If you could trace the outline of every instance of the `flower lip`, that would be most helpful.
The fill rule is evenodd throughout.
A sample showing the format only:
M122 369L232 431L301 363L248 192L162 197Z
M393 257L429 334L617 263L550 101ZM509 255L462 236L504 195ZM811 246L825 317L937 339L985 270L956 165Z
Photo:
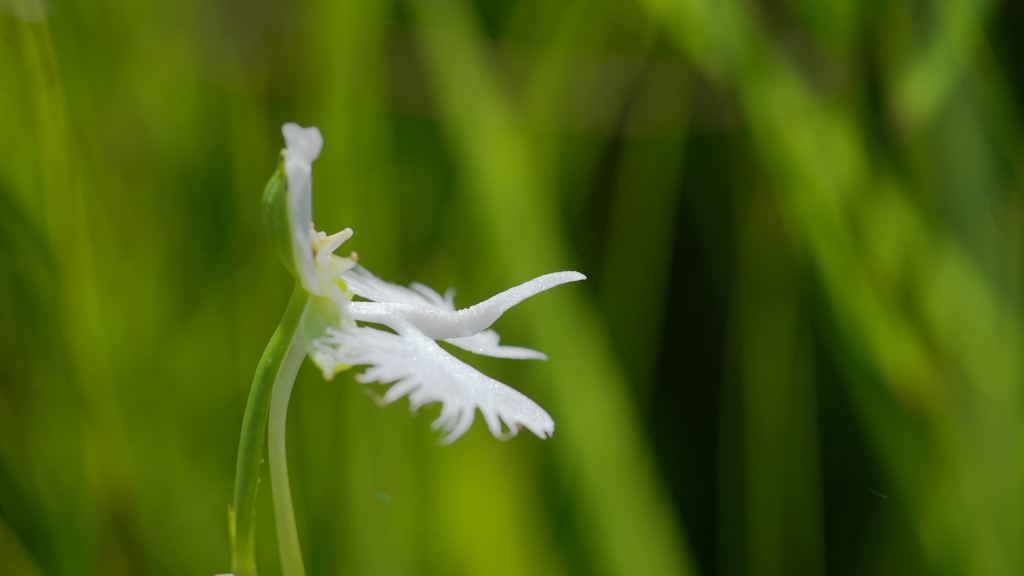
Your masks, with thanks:
M349 326L327 327L327 333L313 342L320 357L314 359L326 374L332 374L335 366L370 366L355 379L362 383L392 384L382 399L388 404L406 395L413 410L429 403L440 403L443 411L432 427L443 430L442 444L449 444L464 434L473 423L475 412L479 410L492 434L499 439L508 439L522 427L543 439L554 432L554 421L546 411L523 394L485 375L453 356L435 341L443 340L474 353L509 359L547 359L542 353L524 348L499 345L499 335L488 327L503 313L525 299L561 284L583 280L585 276L576 272L561 272L544 275L507 290L474 306L459 310L454 306L452 290L443 296L426 286L415 283L408 288L385 282L360 266L355 266L340 277L352 293L369 301L350 301L342 303L345 317L353 321ZM356 325L356 321L387 326L392 332Z

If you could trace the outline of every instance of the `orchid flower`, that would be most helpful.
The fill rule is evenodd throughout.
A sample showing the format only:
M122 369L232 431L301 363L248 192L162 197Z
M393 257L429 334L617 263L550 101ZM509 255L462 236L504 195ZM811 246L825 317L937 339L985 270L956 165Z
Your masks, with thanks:
M504 422L513 436L521 425L543 439L553 434L554 422L548 414L525 396L467 366L434 342L441 339L477 354L518 359L547 359L543 354L528 349L498 346L499 335L488 328L508 309L529 297L563 283L585 279L575 271L549 274L515 287L472 307L456 311L451 289L445 299L429 288L417 283L410 289L387 283L363 268L356 268L357 255L342 258L333 254L353 234L350 228L331 236L314 230L311 219L311 165L318 157L324 141L317 127L303 128L291 122L282 128L287 147L284 153L293 273L311 298L302 319L307 351L328 381L348 365L368 365L372 368L356 379L362 382L398 383L384 395L385 402L392 402L408 394L413 410L429 402L442 402L442 415L433 425L448 433L442 442L450 443L466 432L472 423L476 409L480 409L493 435L504 438L499 420ZM383 324L396 333L356 325L355 321ZM350 302L353 294L371 302Z
M385 404L407 396L413 411L428 403L441 403L441 413L431 426L442 431L441 444L450 444L467 432L479 409L491 433L500 440L515 436L522 427L544 439L554 432L554 421L545 410L521 393L485 375L456 358L438 344L439 340L474 353L508 359L547 359L542 353L524 348L499 345L500 337L490 327L503 313L523 300L560 284L586 279L579 272L557 272L538 277L468 308L456 309L452 288L444 296L417 282L407 288L383 281L358 264L358 255L340 256L334 254L354 233L349 228L330 236L314 228L312 220L312 165L323 148L323 137L317 128L288 123L281 129L286 143L278 168L263 193L263 220L279 257L297 282L284 317L260 361L246 411L239 453L234 506L230 513L234 575L255 576L254 541L255 497L263 439L269 434L269 455L282 567L286 576L304 576L288 483L284 436L287 407L297 370L307 354L328 381L351 366L369 366L356 380L362 383L392 384L382 397ZM384 325L389 331L361 324Z

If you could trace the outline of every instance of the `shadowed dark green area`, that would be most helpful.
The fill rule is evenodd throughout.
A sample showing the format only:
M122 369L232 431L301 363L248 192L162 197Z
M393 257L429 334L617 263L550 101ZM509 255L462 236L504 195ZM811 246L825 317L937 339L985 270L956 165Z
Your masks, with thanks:
M495 325L506 344L534 347L551 357L545 364L459 356L538 401L558 422L554 438L496 441L481 423L448 448L428 428L437 406L410 417L405 400L381 410L349 371L326 383L312 366L302 368L291 403L288 438L294 501L308 574L319 575L1017 574L1024 572L1024 375L1021 294L1024 283L1024 135L1020 5L987 1L633 0L417 0L156 2L0 0L0 464L0 573L15 575L210 575L230 569L227 507L232 498L236 453L249 384L294 286L261 224L260 195L277 166L283 122L319 126L326 144L314 168L314 216L319 230L355 229L345 248L383 279L457 288L462 307L547 272L579 269L590 280L545 293L514 308ZM258 490L256 553L261 575L279 574L269 489Z

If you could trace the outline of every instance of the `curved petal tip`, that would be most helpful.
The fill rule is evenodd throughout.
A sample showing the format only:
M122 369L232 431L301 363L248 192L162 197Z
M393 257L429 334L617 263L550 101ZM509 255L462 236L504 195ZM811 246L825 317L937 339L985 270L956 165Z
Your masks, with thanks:
M304 128L294 122L290 122L282 125L282 134L285 140L287 149L301 158L306 162L310 164L318 158L321 152L323 144L323 138L321 133L317 127L313 126Z

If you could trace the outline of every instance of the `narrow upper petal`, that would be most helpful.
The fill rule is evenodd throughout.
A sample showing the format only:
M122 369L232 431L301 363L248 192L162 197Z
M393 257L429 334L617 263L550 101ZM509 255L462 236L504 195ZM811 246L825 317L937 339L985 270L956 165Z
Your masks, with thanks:
M285 169L287 180L287 196L293 255L297 274L305 290L316 295L321 295L317 284L311 244L312 224L312 192L311 188L312 172L312 162L317 159L322 149L323 139L317 127L303 128L294 123L287 123L282 128L282 133L286 142L285 159Z

